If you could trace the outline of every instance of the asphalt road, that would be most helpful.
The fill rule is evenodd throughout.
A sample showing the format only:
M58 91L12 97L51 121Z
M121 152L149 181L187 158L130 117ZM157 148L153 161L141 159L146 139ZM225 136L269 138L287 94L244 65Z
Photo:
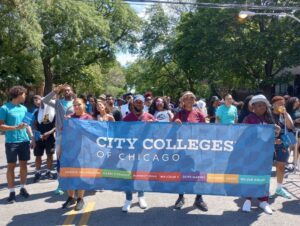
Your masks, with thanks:
M194 195L186 195L186 203L183 209L179 211L173 211L173 205L177 198L177 194L146 193L146 199L149 207L145 210L140 209L137 203L137 198L134 194L134 204L130 212L126 214L121 211L125 196L122 192L105 191L87 192L85 199L86 206L82 211L76 212L71 209L67 210L61 209L61 206L67 197L66 195L59 196L54 194L54 191L57 186L57 181L49 180L42 180L38 183L33 183L34 169L33 154L29 163L29 170L27 190L32 195L26 200L17 195L17 202L13 204L7 204L6 200L8 193L6 179L6 162L4 144L4 136L0 134L0 225L20 226L86 225L117 226L148 226L152 225L181 226L212 225L239 225L259 225L263 226L272 225L278 225L282 226L287 225L296 226L300 226L300 173L294 174L287 174L284 185L293 195L292 199L288 200L281 197L277 197L271 200L271 207L273 210L273 215L267 215L262 210L257 207L257 201L253 201L253 207L251 213L245 213L240 210L244 199L237 197L209 196L203 196L209 207L209 212L203 212L193 207ZM16 192L19 193L19 180L18 173L19 169L17 167L16 172ZM271 181L271 194L274 193L276 182L273 174ZM45 160L43 164L45 169Z

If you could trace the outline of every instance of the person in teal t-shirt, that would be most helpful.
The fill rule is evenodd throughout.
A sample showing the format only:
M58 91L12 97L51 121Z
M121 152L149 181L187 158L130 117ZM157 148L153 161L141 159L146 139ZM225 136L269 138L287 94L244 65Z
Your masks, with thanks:
M6 156L8 165L7 170L7 179L9 192L8 203L12 203L16 201L15 191L14 186L14 170L16 166L17 158L19 159L20 169L20 185L21 183L20 195L27 199L30 196L25 188L27 177L27 162L30 158L30 146L34 147L35 143L30 125L25 124L25 117L27 112L27 108L21 104L25 101L26 93L26 89L21 86L15 86L10 89L9 93L10 97L10 101L4 104L0 109L0 130L5 131L5 144ZM30 145L30 138L32 139L32 143Z
M237 109L236 107L232 105L233 101L232 95L228 94L224 97L224 104L218 107L216 111L216 123L227 124L232 124L236 123L238 118Z

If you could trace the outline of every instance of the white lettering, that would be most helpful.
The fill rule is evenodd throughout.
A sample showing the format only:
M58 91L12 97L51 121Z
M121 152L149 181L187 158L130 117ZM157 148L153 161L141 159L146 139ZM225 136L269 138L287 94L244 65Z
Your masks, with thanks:
M137 138L133 138L131 139L125 139L128 141L129 145L130 145L128 149L132 149L130 150L135 149L134 145L138 139Z
M147 150L153 149L152 142L153 144L153 139L145 139L143 142L143 148ZM150 143L151 146L147 146L146 143Z
M157 150L161 150L164 149L165 145L165 144L164 140L160 139L156 139L158 140L155 140L154 144L154 148ZM161 143L161 144L159 147L159 143Z

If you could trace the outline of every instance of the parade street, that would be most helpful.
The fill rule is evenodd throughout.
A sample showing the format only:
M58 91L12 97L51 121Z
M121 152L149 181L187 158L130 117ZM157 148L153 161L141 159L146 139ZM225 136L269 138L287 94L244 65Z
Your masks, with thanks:
M257 201L253 199L253 205L251 213L245 213L240 210L244 199L237 197L209 196L203 196L208 206L208 212L203 212L193 207L193 204L195 195L186 195L186 203L182 210L173 211L173 207L178 194L146 193L145 196L148 204L148 208L144 210L140 209L137 203L137 198L135 194L133 199L134 203L129 213L123 213L121 210L125 197L124 193L111 191L88 191L85 196L85 206L82 211L77 212L71 209L66 210L61 208L62 204L67 198L66 194L61 196L53 194L57 186L57 181L51 180L42 180L37 183L33 183L34 169L34 159L33 154L29 163L27 187L30 197L26 200L19 196L19 167L16 171L16 176L17 180L16 185L17 202L13 204L7 204L6 199L8 195L6 176L6 163L4 143L4 136L0 134L0 225L19 226L87 225L116 226L143 226L158 225L179 226L214 225L252 225L273 226L278 225L282 226L287 225L295 226L300 225L300 174L289 173L285 179L284 184L285 188L294 196L290 200L279 197L270 200L271 207L273 211L273 215L268 215L257 207ZM270 192L274 193L276 183L273 168ZM45 168L45 160L43 160L43 165Z

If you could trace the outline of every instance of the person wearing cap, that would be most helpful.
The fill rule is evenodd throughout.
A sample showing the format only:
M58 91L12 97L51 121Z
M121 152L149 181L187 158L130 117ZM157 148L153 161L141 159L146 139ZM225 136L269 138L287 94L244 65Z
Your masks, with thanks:
M106 101L106 95L104 94L102 94L97 98L102 101Z
M144 104L145 100L143 96L139 94L134 96L132 104L131 112L124 117L123 121L129 122L138 121L151 122L155 121L155 117L150 114L144 111ZM127 212L130 210L132 202L132 192L126 191L126 199L124 205L122 209L123 212ZM147 204L144 197L144 192L140 191L138 193L138 199L140 208L144 209L147 208Z
M273 106L272 115L276 125L277 125L281 128L281 132L280 133L276 138L275 150L274 159L276 163L275 165L276 167L277 187L275 193L276 195L281 196L288 199L291 199L291 194L284 189L282 185L284 177L285 166L288 160L289 156L289 152L288 148L284 146L280 137L284 132L286 128L290 130L294 128L294 125L292 120L285 107L285 101L284 97L280 96L276 96L272 98L272 104Z
M208 118L210 123L215 123L216 114L216 110L220 104L220 101L218 97L213 95L211 99L207 110L208 110Z
M272 124L271 113L270 115L270 110L268 110L271 106L269 102L265 96L263 95L255 95L250 99L249 104L253 110L244 118L243 123L250 124ZM272 210L268 202L269 196L264 196L266 197L261 197L257 199L260 201L259 206L262 209L268 214L272 214ZM250 212L251 210L251 199L250 197L245 200L242 209L245 212Z
M238 118L237 109L233 104L233 99L231 94L227 94L224 98L224 104L219 106L216 111L216 123L227 124L233 124L237 122Z
M182 108L174 117L172 120L178 124L180 124L184 122L197 123L205 123L205 117L201 111L197 108L193 107L196 101L196 97L192 92L188 91L184 92L180 99L180 104ZM207 205L203 200L203 198L201 194L197 194L196 198L195 199L194 206L203 211L208 211L208 209ZM183 206L185 203L184 195L183 194L179 194L179 196L175 203L174 209L180 210Z

